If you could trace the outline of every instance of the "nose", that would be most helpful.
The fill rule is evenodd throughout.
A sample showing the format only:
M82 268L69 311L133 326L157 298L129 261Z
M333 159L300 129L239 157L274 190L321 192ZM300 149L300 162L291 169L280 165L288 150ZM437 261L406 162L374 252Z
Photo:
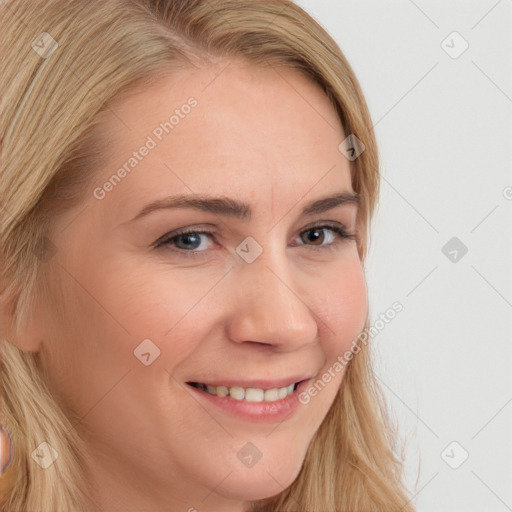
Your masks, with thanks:
M269 345L281 352L298 350L307 345L317 343L319 319L315 316L310 306L299 274L291 266L284 253L274 254L265 250L256 260L249 264L243 261L236 265L231 276L233 280L230 297L231 313L228 325L228 335L231 340L238 343L253 342Z

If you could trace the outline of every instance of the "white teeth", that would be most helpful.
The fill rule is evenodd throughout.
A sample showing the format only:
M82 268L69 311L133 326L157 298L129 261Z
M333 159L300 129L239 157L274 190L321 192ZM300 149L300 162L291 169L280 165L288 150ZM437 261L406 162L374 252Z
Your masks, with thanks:
M283 387L278 389L278 397L281 399L286 397L288 393L288 389L287 387Z
M260 402L264 400L264 391L261 389L251 388L247 388L245 392L245 400L253 402Z
M282 399L293 393L295 388L295 384L290 384L289 386L280 388L274 388L266 390L255 388L244 388L236 386L229 388L225 386L213 386L198 383L197 387L211 394L221 397L225 397L229 396L234 399L239 400L244 400L252 402L263 402L261 401L272 402Z
M273 388L265 391L264 398L265 401L275 401L279 399L278 393L278 389L277 388Z
M223 386L217 386L216 391L217 396L221 397L225 397L229 395L229 390L227 387ZM211 393L214 394L216 393Z
M228 389L231 397L238 400L243 400L245 396L245 392L244 388L238 387L232 387Z

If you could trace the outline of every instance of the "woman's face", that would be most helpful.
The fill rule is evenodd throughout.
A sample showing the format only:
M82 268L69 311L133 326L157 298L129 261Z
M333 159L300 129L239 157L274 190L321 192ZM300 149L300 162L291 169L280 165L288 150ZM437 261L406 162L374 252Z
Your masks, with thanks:
M336 233L337 226L353 235L356 223L357 203L330 201L326 208L307 211L310 205L331 195L352 193L349 162L337 148L346 136L326 95L296 71L223 61L203 69L181 70L152 88L114 104L103 128L110 141L109 154L85 203L61 216L50 238L57 247L55 257L65 301L47 311L41 348L50 377L68 405L83 419L75 426L87 438L95 484L104 510L144 510L158 504L175 504L179 510L240 510L240 503L276 495L291 484L298 475L312 437L322 423L340 386L343 372L338 372L306 405L297 400L298 395L327 371L363 329L367 311L366 284L355 241ZM228 388L256 388L242 395L219 397L191 385L191 381L209 385L211 391L223 396ZM291 397L279 399L279 388L304 380ZM158 201L174 201L182 195L182 206L144 209ZM177 236L183 227L196 233ZM184 203L199 196L204 202Z

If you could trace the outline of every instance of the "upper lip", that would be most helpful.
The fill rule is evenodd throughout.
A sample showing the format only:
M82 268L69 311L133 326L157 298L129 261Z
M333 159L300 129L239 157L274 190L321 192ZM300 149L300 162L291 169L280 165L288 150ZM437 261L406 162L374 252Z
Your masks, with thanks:
M248 388L269 389L286 387L293 384L312 378L312 374L300 375L271 380L257 379L246 380L232 379L212 379L187 381L190 383L192 382L204 384L216 387L219 386Z

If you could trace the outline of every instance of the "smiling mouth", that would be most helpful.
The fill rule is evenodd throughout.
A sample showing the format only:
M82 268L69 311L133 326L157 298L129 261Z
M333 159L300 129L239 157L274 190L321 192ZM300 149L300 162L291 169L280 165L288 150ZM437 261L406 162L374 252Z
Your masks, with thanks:
M221 386L213 386L201 383L193 382L187 382L188 385L192 386L212 395L220 397L229 397L236 400L252 402L274 402L285 398L292 394L297 388L300 382L295 383L285 387L268 389L265 390L260 388L244 388L236 386L231 387Z

